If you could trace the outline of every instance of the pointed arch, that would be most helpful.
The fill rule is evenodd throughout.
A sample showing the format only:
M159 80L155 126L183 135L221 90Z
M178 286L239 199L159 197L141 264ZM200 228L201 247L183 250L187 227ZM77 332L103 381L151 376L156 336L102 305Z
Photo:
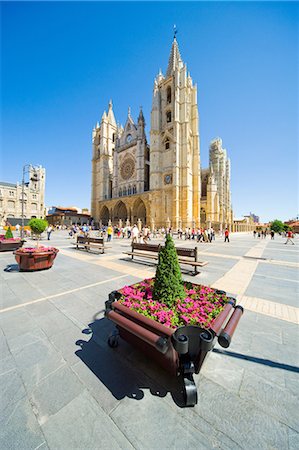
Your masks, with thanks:
M108 206L103 206L100 213L100 220L101 220L103 225L108 225L108 223L110 216L109 211L107 207Z
M122 221L126 221L128 217L128 213L127 208L124 202L123 201L119 201L115 206L113 212L113 219L115 223L121 219Z
M134 224L135 222L136 224L139 218L144 226L145 225L147 221L147 213L145 203L139 198L137 198L134 203L133 205L132 212Z

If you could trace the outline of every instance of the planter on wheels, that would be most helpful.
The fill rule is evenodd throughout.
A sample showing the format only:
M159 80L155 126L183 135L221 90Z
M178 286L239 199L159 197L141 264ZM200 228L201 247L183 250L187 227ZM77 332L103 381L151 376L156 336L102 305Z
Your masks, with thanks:
M194 406L197 402L197 389L192 374L198 374L206 358L215 345L217 339L221 346L227 348L230 344L232 336L243 313L243 307L235 305L236 300L230 297L221 311L208 328L203 328L196 325L190 325L180 326L176 329L168 327L125 306L119 301L123 295L120 291L114 291L109 294L109 299L105 305L105 316L115 323L118 331L109 337L108 341L109 347L116 347L118 343L118 335L128 342L142 351L151 359L155 361L174 376L180 377L183 387L186 406ZM225 294L225 292L215 290L215 294Z
M19 266L19 271L34 271L43 270L51 268L59 250L55 248L50 249L52 250L42 251L28 251L28 252L21 250L17 250L14 252L15 258Z

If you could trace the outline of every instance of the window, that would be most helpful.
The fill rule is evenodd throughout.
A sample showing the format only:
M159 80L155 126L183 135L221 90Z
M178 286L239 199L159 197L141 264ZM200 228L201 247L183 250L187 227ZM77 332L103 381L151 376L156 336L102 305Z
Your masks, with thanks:
M123 190L119 189L119 197L123 196L122 195L122 191Z
M137 191L136 186L135 184L133 187L133 194L136 194Z
M14 191L10 190L9 192L9 196L13 197L14 195Z
M15 208L15 202L11 200L10 199L7 203L8 209L9 209L11 210Z
M129 184L128 191L128 195L131 195L132 193L132 189L130 185Z
M37 211L37 203L32 203L31 206L32 211Z
M171 87L168 87L167 90L167 102L168 104L171 103Z
M113 133L112 138L112 142L115 142L115 133Z
M36 193L35 195L34 193L32 196L33 199L36 199L37 197Z
M170 148L170 143L168 139L165 141L165 148L166 150Z
M170 123L172 119L171 118L171 111L167 111L166 116L166 122L169 123Z
M123 196L126 196L127 194L127 189L125 186L123 189Z

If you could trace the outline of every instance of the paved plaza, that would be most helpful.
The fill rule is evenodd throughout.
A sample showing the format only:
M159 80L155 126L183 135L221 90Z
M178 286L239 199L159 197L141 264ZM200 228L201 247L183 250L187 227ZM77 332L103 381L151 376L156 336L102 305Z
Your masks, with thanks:
M104 316L104 305L110 291L154 275L155 269L151 263L132 262L121 252L130 251L130 240L114 239L104 255L76 250L66 231L55 231L48 243L61 249L51 270L29 273L19 273L12 252L0 253L1 295L0 325L1 355L1 410L0 449L82 450L109 449L245 449L299 449L299 415L298 401L299 391L298 335L299 239L295 239L296 246L284 245L285 239L279 236L260 240L247 233L232 234L229 245L219 238L213 243L198 244L202 259L209 262L196 277L184 272L184 279L223 289L234 295L246 309L228 350L224 350L217 344L199 374L195 376L199 394L198 403L194 408L181 408L181 393L177 382L123 340L117 349L108 348L107 337L114 327ZM192 247L195 242L175 240L176 245Z

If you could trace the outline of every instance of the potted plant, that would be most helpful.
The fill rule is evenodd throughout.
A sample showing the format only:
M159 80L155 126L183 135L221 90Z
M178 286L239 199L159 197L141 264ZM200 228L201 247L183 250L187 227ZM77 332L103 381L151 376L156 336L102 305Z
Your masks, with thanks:
M243 307L235 305L235 299L226 295L224 291L215 290L209 287L183 281L174 244L171 236L167 234L165 245L160 251L155 278L144 280L131 286L126 286L120 290L111 292L106 303L106 316L116 324L118 331L112 334L108 340L109 346L114 347L118 345L118 339L119 335L127 341L136 346L157 362L164 368L175 376L179 376L182 382L186 406L194 406L197 402L197 391L192 374L199 372L209 352L213 349L217 337L219 343L224 347L229 347L232 336L243 313Z
M29 221L29 225L33 234L37 237L37 243L36 247L32 247L20 248L14 252L16 260L19 266L19 271L33 271L47 269L52 267L55 258L59 250L54 247L48 247L40 246L39 243L41 235L44 232L48 225L47 221L42 219L34 218Z
M6 235L0 235L0 251L10 251L15 250L21 247L25 241L20 238L14 238L10 227L9 226L5 234Z

